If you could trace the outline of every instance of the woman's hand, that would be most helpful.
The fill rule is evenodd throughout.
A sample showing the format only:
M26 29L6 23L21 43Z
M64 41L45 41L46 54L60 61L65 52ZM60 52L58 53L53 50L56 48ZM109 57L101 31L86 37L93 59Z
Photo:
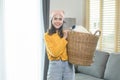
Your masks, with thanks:
M64 35L62 35L64 36L62 37L66 39L68 35L68 32L71 30L63 30Z

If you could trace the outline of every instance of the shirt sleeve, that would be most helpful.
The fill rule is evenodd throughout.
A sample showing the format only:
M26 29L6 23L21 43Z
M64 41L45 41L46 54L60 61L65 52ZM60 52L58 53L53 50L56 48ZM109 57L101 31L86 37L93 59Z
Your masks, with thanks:
M67 41L63 38L62 38L56 41L58 42L56 44L53 39L47 36L44 36L45 44L46 44L46 48L48 52L51 56L56 57L60 56L62 54L66 47Z

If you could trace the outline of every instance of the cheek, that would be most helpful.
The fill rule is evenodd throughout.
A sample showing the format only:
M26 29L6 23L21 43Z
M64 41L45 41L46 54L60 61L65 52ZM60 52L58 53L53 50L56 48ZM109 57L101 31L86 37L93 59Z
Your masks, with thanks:
M63 20L58 22L61 24L63 24Z
M62 26L63 22L62 21L59 22Z

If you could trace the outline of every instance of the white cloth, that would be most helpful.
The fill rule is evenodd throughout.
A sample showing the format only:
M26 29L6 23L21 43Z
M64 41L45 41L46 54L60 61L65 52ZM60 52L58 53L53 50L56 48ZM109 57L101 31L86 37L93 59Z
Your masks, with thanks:
M84 26L79 25L75 25L75 28L72 30L78 32L90 33L89 31L86 31L88 30L83 27Z

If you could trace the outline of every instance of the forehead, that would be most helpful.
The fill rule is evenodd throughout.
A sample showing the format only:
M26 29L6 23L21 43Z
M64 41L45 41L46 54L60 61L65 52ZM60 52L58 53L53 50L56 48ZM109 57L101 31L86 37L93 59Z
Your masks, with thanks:
M56 17L63 18L63 16L59 14L57 14L52 17Z

